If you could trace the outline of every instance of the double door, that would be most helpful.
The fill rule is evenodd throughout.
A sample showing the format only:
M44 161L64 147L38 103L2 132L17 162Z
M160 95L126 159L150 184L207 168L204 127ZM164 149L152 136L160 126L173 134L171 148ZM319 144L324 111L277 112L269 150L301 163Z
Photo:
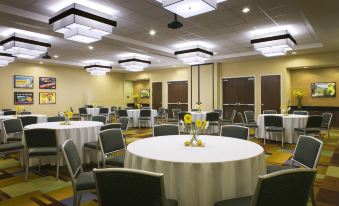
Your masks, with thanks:
M172 109L181 109L181 111L188 111L188 82L186 81L171 81L173 82L168 82L168 115L173 118Z
M245 111L254 111L255 107L255 100L254 98L255 92L254 88L255 84L255 77L242 77L240 78L226 78L222 80L223 92L223 104L224 118L229 118L233 110L243 113ZM237 114L234 122L240 122L239 116Z

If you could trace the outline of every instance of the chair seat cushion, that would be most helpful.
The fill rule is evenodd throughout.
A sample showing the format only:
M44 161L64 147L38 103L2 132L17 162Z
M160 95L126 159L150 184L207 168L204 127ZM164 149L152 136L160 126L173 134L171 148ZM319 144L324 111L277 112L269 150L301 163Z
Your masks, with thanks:
M319 133L320 132L320 128L305 128L307 129L303 128L295 128L295 131L299 132L303 132L306 131L306 133Z
M95 189L95 184L93 172L83 172L82 174L81 172L76 181L76 189L79 190L90 190Z
M120 167L124 167L124 164L125 156L113 156L115 157L110 157L105 160L105 163L108 165Z
M219 125L219 122L217 121L209 121L209 125Z
M271 126L273 127L266 127L266 131L269 132L281 132L285 130L285 128L279 127L275 127Z
M24 145L20 142L16 142L18 143L12 143L0 144L0 153L3 152L8 152L17 150L24 149Z
M246 197L238 198L226 200L220 201L215 203L214 206L250 206L252 198L252 196L248 196Z
M59 150L55 147L41 147L37 148L32 148L28 149L28 152L29 156L42 156L57 155L58 151Z
M170 199L166 199L166 203L168 203L165 205L170 206L178 206L178 204L177 200Z
M280 171L290 169L295 169L294 167L287 165L267 165L267 174L270 174L271 173Z
M97 141L91 141L93 142L88 142L84 143L84 147L87 148L96 150L98 145L98 149L101 147L99 146Z

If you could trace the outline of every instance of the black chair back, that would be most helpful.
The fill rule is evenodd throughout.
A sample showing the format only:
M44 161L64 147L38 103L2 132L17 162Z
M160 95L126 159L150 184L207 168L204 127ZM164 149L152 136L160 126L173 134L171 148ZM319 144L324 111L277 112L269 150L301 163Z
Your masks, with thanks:
M2 109L3 112L8 111L13 111L10 109Z
M47 122L60 122L65 121L65 117L61 116L52 116L54 117L49 117L47 118Z
M88 108L93 108L93 105L86 105L83 107Z
M125 143L121 129L110 129L106 130L99 132L99 143L101 147L103 154L114 153L112 152L120 151L125 149Z
M2 115L16 115L16 111L4 111L4 114Z
M151 107L144 107L141 109L147 110L151 110Z
M321 128L322 120L322 116L318 115L313 115L315 116L309 116L307 120L306 128Z
M128 117L128 114L126 109L119 109L118 112L118 116L121 117Z
M6 134L10 134L15 133L23 132L23 126L20 119L11 119L7 120L3 120L3 127L5 131Z
M238 119L240 123L245 123L244 118L241 112L238 112L237 115L238 115Z
M181 120L184 121L184 116L187 114L191 114L188 112L178 112L178 120L181 121Z
M72 179L80 172L82 172L82 163L77 149L72 139L65 141L63 145L62 146L62 151L64 158L66 161L67 166L69 174L72 178Z
M121 123L121 130L126 131L127 131L130 119L127 117L120 117L119 119L119 123Z
M174 118L178 118L179 114L180 111L181 113L181 109L172 109L173 117Z
M118 113L118 108L116 106L112 106L111 108L111 112L113 112L116 116Z
M308 112L306 111L294 111L293 114L296 115L308 115Z
M106 117L104 116L99 115L97 116L92 116L92 121L103 122L101 123L106 124Z
M109 129L121 129L122 125L121 123L111 123L109 124L104 125L101 127L101 131L103 131Z
M330 128L330 126L332 118L332 113L323 113L322 116L323 117L322 121L321 126L325 128Z
M217 112L208 112L206 115L206 121L210 121L213 122L214 121L215 122L219 121L219 113Z
M283 118L280 116L270 115L266 115L268 116L264 116L264 121L265 127L283 127Z
M179 135L179 129L177 125L165 124L161 125L155 125L153 129L153 135L154 137L159 136L175 135Z
M151 110L147 109L141 109L140 112L140 117L151 117Z
M23 115L31 115L32 113L28 111L24 111L19 114Z
M264 109L263 114L277 114L277 111L275 110L265 110Z
M82 115L87 115L87 109L83 107L81 108L79 108L79 114Z
M318 163L323 143L322 141L313 137L304 135L300 135L294 153L292 160L296 161L299 164L311 169L316 169L316 167Z
M106 114L106 116L109 112L109 108L99 108L99 114Z
M23 117L19 117L22 123L23 128L24 127L28 125L35 124L37 124L38 120L38 117L36 116L21 116Z
M249 134L249 128L241 126L235 125L227 125L222 127L221 130L220 136L236 138L246 140L248 140Z
M160 108L159 108L158 112L158 116L164 116L166 113L166 109L162 107Z
M133 108L131 107L126 107L123 109L127 110L131 110Z
M56 130L50 129L27 129L29 130L25 130L24 133L25 143L27 148L46 147L57 147L57 141Z
M256 121L255 122L254 112L252 111L244 111L244 112L246 123L255 123Z
M312 186L316 175L316 170L304 169L289 169L291 170L286 170L269 174L268 175L260 176L259 177L255 192L252 199L251 205L260 206L285 206L289 205L302 206L306 206L311 193Z
M94 176L96 184L98 199L100 206L110 206L114 205L119 206L166 206L166 199L164 185L163 175L140 170L109 168L107 169L94 169Z
M223 110L221 109L214 109L213 111L218 113L219 114L219 118L222 119L223 117Z

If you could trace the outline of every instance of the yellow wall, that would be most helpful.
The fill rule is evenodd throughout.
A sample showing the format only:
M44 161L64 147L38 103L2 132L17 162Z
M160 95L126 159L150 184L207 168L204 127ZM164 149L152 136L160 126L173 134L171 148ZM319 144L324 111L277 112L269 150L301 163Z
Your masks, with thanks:
M339 95L337 94L335 98L311 98L311 83L318 82L334 82L339 83L339 67L334 68L326 68L304 69L298 69L290 71L291 75L291 91L297 88L302 88L306 90L307 95L303 99L303 105L308 106L339 106ZM292 97L292 104L296 105L296 99ZM337 88L338 90L338 85Z
M64 111L71 106L76 112L78 107L95 102L104 106L110 106L114 105L121 106L123 105L123 74L115 73L111 73L106 76L92 76L84 70L80 68L61 65L54 65L26 63L16 61L8 66L0 69L0 108L10 108L15 109L14 102L14 91L24 92L22 91L34 92L34 105L25 106L26 109L31 111L36 114L40 113L42 114L55 115L59 112ZM13 75L23 75L34 76L34 89L14 89L13 80ZM56 99L57 103L53 105L39 105L39 91L48 91L57 93ZM57 88L54 90L40 90L38 85L39 77L55 77L57 82Z
M133 103L134 101L133 94L134 96L134 86L133 81L124 81L124 90L123 94L124 98L124 103L123 107L126 107L127 105L127 103Z
M140 90L143 89L150 89L151 85L150 87L150 81L148 80L138 80L133 82L133 94L136 95L136 94L140 96ZM140 98L139 103L144 104L150 104L150 98Z

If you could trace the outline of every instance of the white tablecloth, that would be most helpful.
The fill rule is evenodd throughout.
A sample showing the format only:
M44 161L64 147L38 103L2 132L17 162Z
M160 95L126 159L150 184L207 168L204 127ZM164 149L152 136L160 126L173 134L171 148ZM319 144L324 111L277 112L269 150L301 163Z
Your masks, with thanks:
M130 109L132 110L127 110L128 116L128 117L133 118L133 125L136 126L138 125L138 119L140 115L140 110L138 109ZM157 116L157 110L151 110L151 126L154 126L154 117Z
M203 111L201 112L190 112L192 116L192 121L194 122L198 119L202 120L202 121L206 120L206 115L208 112Z
M178 200L180 206L210 206L220 200L251 195L254 193L258 175L266 174L266 168L264 152L263 148L259 145L252 142L231 138L205 135L200 137L206 145L205 147L185 147L183 142L191 137L183 135L181 136L177 135L175 136L166 136L150 138L136 141L128 145L125 160L125 167L130 168L162 173L164 174L166 197Z
M100 122L92 121L71 121L71 125L60 125L60 122L52 122L35 124L26 126L25 129L32 129L39 128L54 129L58 132L57 133L58 144L61 145L67 140L72 138L77 148L81 158L83 157L82 152L82 147L85 142L96 141L98 138L98 134L102 125L104 125ZM85 162L89 162L89 159L86 159ZM54 158L53 161L54 163Z
M292 115L294 114L285 115L277 114L277 116L282 116L283 118L283 126L285 129L285 138L284 142L291 143L296 143L298 139L298 138L297 134L294 138L294 129L297 128L302 128L306 126L308 116L304 115ZM259 127L260 137L261 138L263 138L265 134L264 116L271 115L273 114L260 114L258 117L257 122ZM271 134L271 139L281 141L281 134ZM268 138L268 133L266 138Z
M101 108L86 108L87 112L87 114L94 116L95 116L99 115L100 109Z
M3 116L4 112L2 111L0 111L0 116Z

